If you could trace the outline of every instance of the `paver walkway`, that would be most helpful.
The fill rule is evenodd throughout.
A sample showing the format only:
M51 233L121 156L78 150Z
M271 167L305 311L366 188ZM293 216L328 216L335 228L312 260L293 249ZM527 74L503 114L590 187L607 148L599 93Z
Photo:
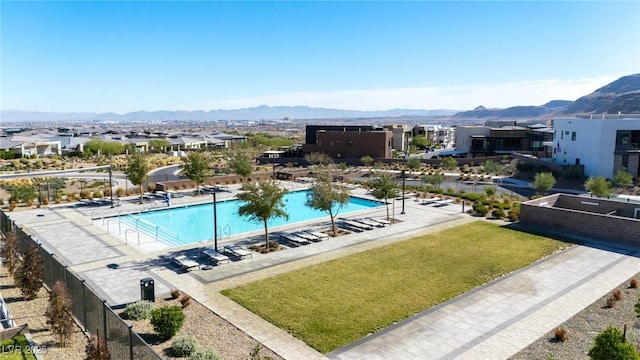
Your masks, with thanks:
M583 309L640 271L640 258L584 246L575 246L468 293L331 353L328 358L335 359L507 359Z
M460 205L436 208L406 201L406 213L396 217L403 221L389 227L350 235L267 255L256 254L253 258L204 270L180 273L167 265L161 249L149 252L148 248L126 245L99 221L91 221L92 211L64 208L14 213L12 217L32 230L44 244L69 262L71 268L103 291L114 304L137 300L138 276L152 276L156 281L158 292L178 287L246 333L286 359L507 359L610 291L615 287L640 271L640 259L620 252L613 252L585 246L576 246L548 258L344 347L324 356L301 341L219 294L221 290L406 239L427 232L432 232L476 220L461 213ZM71 241L70 230L83 236L83 242ZM385 210L379 209L367 216L384 217ZM189 250L185 247L170 251ZM187 202L187 197L175 202Z

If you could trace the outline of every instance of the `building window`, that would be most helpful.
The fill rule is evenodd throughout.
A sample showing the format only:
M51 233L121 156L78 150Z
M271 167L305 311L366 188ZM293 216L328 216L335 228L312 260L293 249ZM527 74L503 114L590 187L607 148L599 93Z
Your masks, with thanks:
M561 140L563 140L564 136L564 132L562 131L560 132L561 136Z
M576 141L576 133L575 131L571 133L571 141Z
M622 154L621 170L626 171L628 170L629 160L629 155L625 155L627 154L623 155Z

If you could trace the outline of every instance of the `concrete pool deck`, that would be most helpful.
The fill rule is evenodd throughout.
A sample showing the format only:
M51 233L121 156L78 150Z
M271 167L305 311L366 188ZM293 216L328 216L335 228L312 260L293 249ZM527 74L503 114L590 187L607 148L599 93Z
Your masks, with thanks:
M441 207L422 205L410 199L405 199L405 214L399 214L401 201L396 201L396 218L401 221L387 227L347 235L266 255L254 253L252 258L188 272L180 271L170 264L170 255L177 254L197 255L201 246L211 246L212 242L167 249L147 248L128 245L100 220L90 220L99 211L135 211L142 206L127 202L115 209L60 206L8 213L14 221L32 234L105 297L111 306L140 300L139 278L154 277L157 296L177 287L286 359L406 359L483 358L506 359L640 271L640 261L635 255L577 246L537 263L362 339L326 355L320 354L299 340L221 295L219 291L329 260L407 239L419 234L436 231L478 220L462 213L461 205L453 204ZM219 239L219 248L231 243L263 242L259 233L243 238ZM171 200L174 206L191 203L210 201L210 196L186 197ZM386 214L384 207L366 211L366 216L384 218ZM231 197L238 187L231 187L232 192L217 195ZM307 224L303 227L327 226L326 221L316 225ZM366 195L361 188L353 191L360 196ZM275 229L279 231L301 228L295 228Z

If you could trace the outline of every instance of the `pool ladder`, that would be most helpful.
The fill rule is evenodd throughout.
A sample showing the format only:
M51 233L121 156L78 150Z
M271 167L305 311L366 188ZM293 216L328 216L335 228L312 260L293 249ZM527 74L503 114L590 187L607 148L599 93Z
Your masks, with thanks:
M224 237L229 238L231 235L231 228L229 223L222 228L219 225L217 228L218 232L219 236L219 238L223 238Z

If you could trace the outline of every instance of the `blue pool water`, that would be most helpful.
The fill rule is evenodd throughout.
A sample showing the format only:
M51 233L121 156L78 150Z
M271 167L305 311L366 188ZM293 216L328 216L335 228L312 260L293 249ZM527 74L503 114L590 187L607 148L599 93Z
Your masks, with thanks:
M213 203L196 205L149 212L133 215L129 215L122 218L123 223L133 226L155 238L157 233L159 239L171 245L184 245L213 239ZM216 208L218 231L218 238L264 229L262 223L251 222L245 217L241 217L237 214L240 202L235 200L217 202ZM310 208L305 205L308 191L299 191L286 194L284 198L285 210L289 215L289 219L277 218L272 219L267 223L270 230L276 226L317 219L329 220L328 213ZM340 209L338 216L351 212L382 206L383 203L366 199L351 197L349 203Z

